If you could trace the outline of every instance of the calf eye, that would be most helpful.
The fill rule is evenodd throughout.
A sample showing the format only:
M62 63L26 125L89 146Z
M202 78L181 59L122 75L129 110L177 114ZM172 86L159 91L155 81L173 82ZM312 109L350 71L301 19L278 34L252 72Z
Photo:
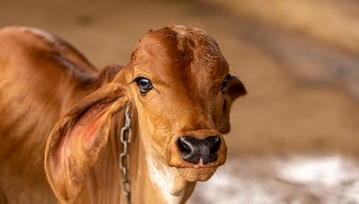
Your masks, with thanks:
M144 95L152 89L152 84L150 80L146 78L142 77L139 77L135 79L136 82L139 88L141 95Z
M227 85L228 81L231 77L231 75L227 75L223 81L221 89L222 93L226 93L224 92Z

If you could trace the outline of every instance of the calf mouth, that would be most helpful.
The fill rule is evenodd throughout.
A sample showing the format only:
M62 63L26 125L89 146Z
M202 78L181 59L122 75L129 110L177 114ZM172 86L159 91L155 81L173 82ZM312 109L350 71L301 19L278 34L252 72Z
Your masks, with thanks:
M201 130L180 131L170 140L166 148L166 153L165 157L167 165L171 167L175 167L184 179L190 182L201 181L205 181L212 177L218 167L222 165L226 162L227 148L224 138L217 130L213 129L199 129Z
M191 182L201 181L202 182L209 180L217 170L217 167L210 167L206 168L202 167L204 168L177 168L179 173L186 181Z
M227 149L225 145L222 144L217 153L217 160L209 162L204 159L199 156L201 155L194 155L199 157L199 161L197 163L196 159L191 160L187 161L183 159L181 152L176 148L167 151L166 159L167 165L171 167L175 167L183 178L187 181L191 182L200 181L206 181L211 178L218 168L226 162ZM192 160L194 162L188 162Z
M178 168L192 168L196 169L205 168L217 168L223 164L218 164L218 162L212 163L208 163L204 164L202 159L200 159L199 163L195 164L186 162L183 163L181 167Z

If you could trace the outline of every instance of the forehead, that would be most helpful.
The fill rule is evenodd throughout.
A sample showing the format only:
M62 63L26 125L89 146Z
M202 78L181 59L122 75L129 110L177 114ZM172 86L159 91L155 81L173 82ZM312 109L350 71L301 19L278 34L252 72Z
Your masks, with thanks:
M224 76L228 74L228 65L219 48L215 40L208 34L202 30L188 26L178 26L173 25L163 28L151 31L140 41L132 57L132 63L134 64L135 72L141 74L143 73L164 81L179 80L187 81L192 79L201 80L215 81L217 80L222 81Z

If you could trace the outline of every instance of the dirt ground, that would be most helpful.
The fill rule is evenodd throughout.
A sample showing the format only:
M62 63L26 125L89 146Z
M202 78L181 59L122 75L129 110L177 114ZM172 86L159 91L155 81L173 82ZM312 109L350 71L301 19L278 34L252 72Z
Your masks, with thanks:
M229 148L230 160L218 177L209 182L210 187L199 187L190 203L359 203L358 198L344 192L358 192L359 184L356 182L359 174L341 182L349 182L352 188L336 187L316 186L309 181L302 183L284 176L280 176L285 169L291 169L299 156L304 161L320 158L309 166L313 167L328 158L334 158L334 167L330 165L318 171L325 172L338 167L340 171L354 172L358 167L355 157L359 152L359 53L359 2L350 0L338 2L333 0L267 0L250 1L240 0L233 1L208 0L210 1L173 0L141 1L101 0L68 0L56 1L34 0L0 0L0 27L11 25L22 25L38 27L50 31L72 43L81 51L99 68L109 64L126 64L139 39L151 28L161 27L171 23L196 26L205 30L215 38L231 67L232 73L240 77L248 90L248 95L237 101L233 108L231 119L232 131L227 137ZM341 194L329 201L326 197L337 191ZM272 189L280 189L281 197ZM342 166L343 161L352 165ZM325 177L322 185L328 185ZM219 195L210 200L212 194ZM335 171L330 176L339 174ZM251 199L243 199L245 195Z

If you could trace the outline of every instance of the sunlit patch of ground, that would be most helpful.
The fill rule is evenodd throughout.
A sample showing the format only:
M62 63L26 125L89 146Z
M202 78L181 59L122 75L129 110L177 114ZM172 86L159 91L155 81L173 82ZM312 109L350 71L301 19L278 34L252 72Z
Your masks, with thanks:
M207 203L205 204L218 203L258 204L273 203L280 204L293 203L297 204L304 203L309 203L313 204L320 203L330 204L349 203L359 203L359 164L357 160L336 155L330 155L328 156L299 156L277 157L260 157L232 158L209 182L205 183L199 184L189 203Z

